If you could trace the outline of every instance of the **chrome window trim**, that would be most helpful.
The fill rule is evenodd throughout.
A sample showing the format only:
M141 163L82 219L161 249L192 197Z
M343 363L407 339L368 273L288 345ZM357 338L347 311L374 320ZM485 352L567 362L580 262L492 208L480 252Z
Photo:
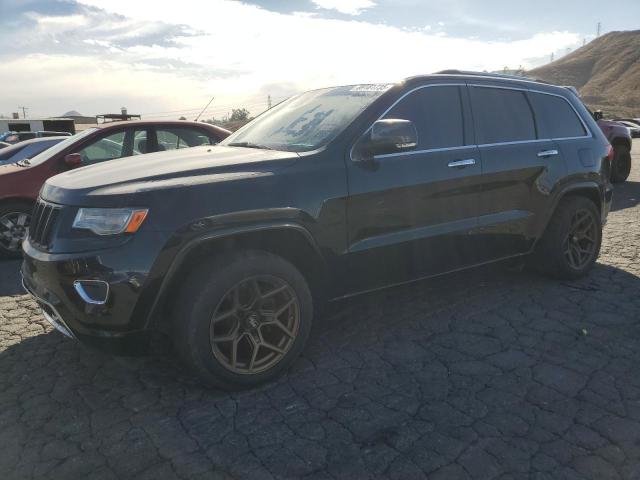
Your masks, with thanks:
M376 155L372 158L377 159L391 158L391 157L411 155L431 153L438 152L442 152L454 150L459 150L478 147L475 145L464 145L466 146L449 147L445 147L432 149L412 150L410 151Z
M377 160L402 156L433 153L477 147L478 148L531 143L535 143L593 138L592 133L575 107L563 95L525 87L513 87L500 85L469 83L437 83L418 86L408 91L399 98L376 119L358 138L351 148L349 153L349 157L352 162L356 162L353 158L353 150L362 136L369 132L376 121L380 120L400 102L409 95L424 88L449 86L462 87L467 87L490 88L521 91L558 97L564 100L572 109L582 125L587 134L583 136L563 137L515 141L499 142L484 144L472 144L460 146L416 150L386 154L375 155L373 159Z
M548 140L560 140L577 139L592 138L593 136L590 130L579 113L569 100L562 95L531 88L508 87L499 85L468 84L469 87L491 88L511 90L515 90L546 95L557 97L565 101L571 108L579 120L586 134L582 136L552 138ZM514 143L512 142L497 142L489 145L496 145L502 143ZM483 144L478 146L484 146Z
M435 83L417 86L405 93L400 97L377 118L358 138L351 147L349 153L349 157L352 162L358 162L353 159L353 151L359 140L371 130L374 123L380 120L400 102L409 95L417 91L425 88L449 86L454 87L465 87L467 86L466 82L461 83L457 82L452 82L448 83ZM377 155L373 157L375 159L401 155L424 153L428 153L432 151L443 151L451 149L472 147L474 145L463 145L465 146L445 147L436 149L418 150L388 154Z

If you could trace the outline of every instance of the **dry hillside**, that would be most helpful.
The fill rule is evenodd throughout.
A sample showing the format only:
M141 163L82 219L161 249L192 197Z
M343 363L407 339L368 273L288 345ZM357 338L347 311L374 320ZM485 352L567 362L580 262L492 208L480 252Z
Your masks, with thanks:
M608 116L640 116L640 30L620 32L612 32L598 38L581 48L551 63L527 72L527 75L559 85L572 85L579 89L584 101L593 109L601 109Z

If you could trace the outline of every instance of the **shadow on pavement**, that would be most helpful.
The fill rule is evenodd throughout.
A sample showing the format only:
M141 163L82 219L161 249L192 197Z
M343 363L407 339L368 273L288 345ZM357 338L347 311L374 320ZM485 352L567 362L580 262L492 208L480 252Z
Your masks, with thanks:
M571 438L581 407L594 419L607 413L611 402L597 403L599 397L590 398L589 382L613 376L618 384L633 383L640 350L640 330L636 324L637 305L629 302L628 294L640 291L640 277L610 266L598 265L589 277L576 282L561 283L495 266L442 277L347 300L332 305L316 325L307 349L288 374L276 381L249 391L232 394L205 388L167 353L143 358L117 358L90 350L53 332L37 335L16 332L0 356L0 439L4 449L0 457L1 478L27 478L35 467L49 478L82 478L90 474L107 478L136 478L138 473L152 468L153 478L168 478L180 471L185 478L197 471L221 471L245 479L267 474L290 478L336 468L342 477L365 478L396 462L420 462L421 473L439 467L428 463L435 458L444 465L475 444L486 442L505 455L525 455L517 461L526 466L538 449L555 439ZM640 388L619 391L627 405L640 401ZM524 453L509 442L526 442L535 446ZM539 427L543 414L549 416L548 432ZM600 447L617 442L601 438ZM483 428L465 429L474 421ZM373 462L371 451L382 451Z
M634 207L640 203L640 182L632 181L627 181L624 183L614 185L613 203L611 211L617 211Z

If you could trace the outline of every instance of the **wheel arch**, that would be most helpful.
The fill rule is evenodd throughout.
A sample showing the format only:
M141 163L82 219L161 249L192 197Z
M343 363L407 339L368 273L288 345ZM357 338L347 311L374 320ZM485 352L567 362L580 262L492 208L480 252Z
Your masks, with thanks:
M617 146L624 146L631 150L632 146L632 142L630 138L622 137L615 137L611 140L611 144L614 148Z
M307 281L314 298L322 298L329 279L329 270L324 258L310 232L302 226L291 223L274 223L265 225L254 226L211 232L192 239L180 249L168 269L147 317L147 327L154 326L162 328L166 324L156 313L166 311L166 308L171 306L180 287L180 280L189 274L190 269L204 259L220 255L226 252L241 250L261 250L280 256L291 263L300 271Z
M6 197L0 198L0 207L8 204L17 203L26 204L32 206L35 204L35 200L31 198L27 197L17 196Z
M595 204L598 211L602 213L603 207L603 201L601 191L599 185L595 182L577 182L566 186L557 194L552 206L549 210L544 221L544 223L537 238L532 248L533 249L545 233L552 218L558 206L563 199L572 196L581 196L587 198Z

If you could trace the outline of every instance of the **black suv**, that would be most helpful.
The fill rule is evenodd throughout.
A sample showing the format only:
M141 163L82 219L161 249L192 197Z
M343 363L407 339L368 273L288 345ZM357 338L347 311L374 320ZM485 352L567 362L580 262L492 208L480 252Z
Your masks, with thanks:
M126 349L144 344L152 331L167 332L184 358L207 382L226 387L250 386L281 374L301 352L310 331L315 308L324 301L504 259L533 254L536 266L557 277L573 279L588 273L599 254L602 230L613 196L609 178L611 148L584 105L566 89L536 82L478 74L436 74L410 78L395 85L368 84L319 89L293 97L266 112L219 144L107 162L57 175L43 185L24 248L23 279L49 321L65 334L99 346Z

